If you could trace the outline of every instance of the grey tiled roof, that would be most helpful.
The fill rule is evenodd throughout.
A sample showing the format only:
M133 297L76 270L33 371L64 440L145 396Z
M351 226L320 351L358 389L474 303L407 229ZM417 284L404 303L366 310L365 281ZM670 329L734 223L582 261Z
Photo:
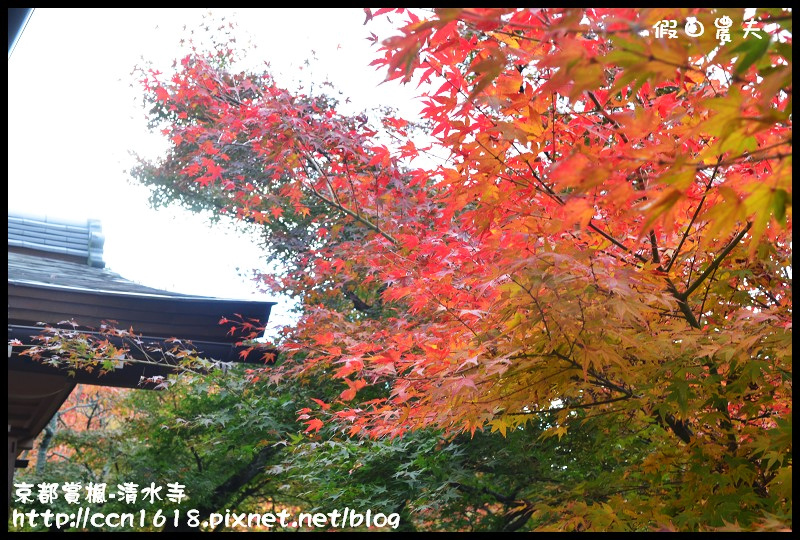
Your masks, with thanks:
M189 295L166 291L140 285L104 268L93 268L77 262L39 256L26 253L8 252L8 279L9 283L52 286L91 290L97 292L110 292L147 294L174 297L185 297Z
M89 219L80 221L61 219L38 215L8 212L8 283L38 286L83 289L99 292L132 293L174 297L187 297L188 295L156 289L138 284L106 269L103 259L104 237L98 220Z
M16 213L8 213L8 248L20 248L73 257L83 261L91 267L104 268L103 253L104 237L98 220L89 219L84 221L70 221L61 219L55 220L46 216Z
M144 335L163 338L173 336L196 341L222 343L228 348L240 338L230 334L228 327L220 324L221 318L239 315L267 323L273 302L229 299L183 294L141 285L104 268L87 265L92 259L90 245L100 227L94 227L90 221L83 223L36 219L9 214L8 283L8 326L29 327L41 322L52 324L71 319L84 328L96 328L105 320L114 320L124 328L131 327ZM72 250L89 254L89 259L71 254ZM74 248L69 247L71 235L75 236ZM86 248L82 248L82 237L86 242ZM98 242L98 249L102 250L102 242Z

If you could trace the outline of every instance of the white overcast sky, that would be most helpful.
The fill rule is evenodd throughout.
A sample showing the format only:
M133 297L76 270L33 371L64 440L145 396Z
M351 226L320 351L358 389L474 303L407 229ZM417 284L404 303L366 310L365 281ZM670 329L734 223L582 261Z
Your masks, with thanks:
M10 57L8 67L8 210L80 220L91 218L100 219L106 237L104 255L108 268L127 278L149 286L184 293L227 298L281 300L256 294L254 285L244 276L253 268L265 269L251 237L208 227L204 218L176 209L154 211L149 208L146 189L132 185L125 171L131 166L130 150L153 155L164 143L146 130L143 108L135 101L141 90L130 87L132 69L144 56L164 71L178 55L184 25L194 29L208 13L236 21L244 42L250 38L257 46L247 57L270 62L278 82L291 87L299 80L321 82L327 79L351 101L351 112L382 105L398 106L407 116L420 110L413 99L414 90L391 83L380 85L384 75L368 65L378 54L367 38L372 31L385 38L387 27L364 23L365 15L361 8L310 9L266 8L254 9L36 8ZM289 322L282 303L273 308L270 324ZM310 68L303 68L305 61L315 56Z

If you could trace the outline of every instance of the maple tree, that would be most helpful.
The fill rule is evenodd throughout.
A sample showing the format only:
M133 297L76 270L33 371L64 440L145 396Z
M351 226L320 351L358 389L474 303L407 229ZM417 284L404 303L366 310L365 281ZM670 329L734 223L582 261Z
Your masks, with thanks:
M141 69L151 123L169 139L170 149L154 163L143 158L132 176L153 188L155 203L177 201L190 208L233 217L263 230L265 253L282 264L277 275L259 276L262 285L298 299L302 318L280 338L281 361L249 374L253 382L333 381L339 389L312 397L298 414L308 438L398 440L432 429L453 440L541 437L563 456L572 444L589 455L569 454L564 492L516 489L504 508L523 525L566 530L615 530L791 527L791 11L757 9L746 36L743 9L691 8L445 9L426 11L398 9L366 10L366 19L388 15L405 20L394 37L381 41L375 65L391 79L419 85L424 107L417 123L394 116L341 115L334 99L281 89L268 74L235 70L236 52L222 44L209 54L194 49L170 73ZM657 37L653 27L663 20L683 21L693 16L707 28L702 36ZM608 489L567 478L589 464ZM726 16L732 22L730 43L723 43L711 29Z
M577 500L596 527L615 525L615 519L603 506L592 512L585 502L606 499L632 489L614 484L614 470L647 449L642 433L626 434L600 418L583 418L581 427L560 438L538 439L557 413L539 415L523 429L504 435L486 432L444 440L438 430L417 430L401 438L377 440L342 437L330 423L310 438L297 418L296 409L320 398L333 401L340 392L336 381L322 377L304 381L285 380L278 386L246 377L254 371L246 365L230 365L224 370L196 370L202 359L189 359L197 353L185 348L187 364L180 375L158 391L127 390L124 395L97 387L74 394L59 413L57 423L82 411L90 413L68 422L68 430L45 431L35 453L51 457L18 475L17 481L33 484L58 482L104 483L112 492L130 481L141 487L176 482L184 486L190 499L183 504L205 515L233 507L239 512L259 512L269 508L288 508L293 514L311 509L373 508L396 511L402 518L397 530L513 530L547 525L564 501ZM50 329L37 353L41 360L57 361L46 353L79 352L89 358L109 357L109 340L120 337L120 331L108 325L103 330L104 339L88 339L69 324L67 329ZM129 512L128 500L83 503L97 512ZM181 506L166 501L142 502L142 509L169 515ZM70 511L69 504L37 501L23 505L25 509ZM76 354L66 361L71 369L98 368L102 363L80 365ZM193 530L186 522L166 521L163 530ZM115 357L124 360L129 351L115 346ZM160 528L148 522L143 529L138 522L132 530L152 530ZM571 522L580 528L583 518L577 515ZM139 337L126 333L133 346ZM102 412L95 408L99 398L104 403ZM48 529L40 522L35 530Z

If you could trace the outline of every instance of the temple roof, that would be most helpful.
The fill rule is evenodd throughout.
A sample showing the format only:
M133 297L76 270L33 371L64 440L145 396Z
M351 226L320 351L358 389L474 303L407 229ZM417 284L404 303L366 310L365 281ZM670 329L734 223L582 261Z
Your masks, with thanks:
M231 299L182 294L141 285L107 269L103 260L104 239L99 220L72 221L22 214L8 214L8 384L9 436L21 441L30 440L38 434L69 394L76 383L135 388L154 388L153 382L142 385L142 381L170 374L175 368L174 359L156 352L168 349L173 338L190 342L201 357L224 362L240 361L240 336L230 334L230 325L220 325L220 319L241 317L266 326L274 302ZM64 321L71 321L82 333L101 337L103 323L111 321L121 330L132 329L136 337L109 337L129 347L133 361L105 374L99 370L65 369L37 361L21 353L27 348L36 344L43 325L62 326ZM248 361L262 362L253 355ZM152 264L165 264L162 260Z

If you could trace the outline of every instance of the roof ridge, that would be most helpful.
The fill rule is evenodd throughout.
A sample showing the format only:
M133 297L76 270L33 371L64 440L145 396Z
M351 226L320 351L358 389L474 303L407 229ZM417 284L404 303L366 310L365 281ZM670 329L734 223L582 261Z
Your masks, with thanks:
M96 219L77 220L25 213L15 212L8 212L8 246L13 247L69 256L85 260L85 264L97 268L104 268L103 251L105 240L100 220Z

